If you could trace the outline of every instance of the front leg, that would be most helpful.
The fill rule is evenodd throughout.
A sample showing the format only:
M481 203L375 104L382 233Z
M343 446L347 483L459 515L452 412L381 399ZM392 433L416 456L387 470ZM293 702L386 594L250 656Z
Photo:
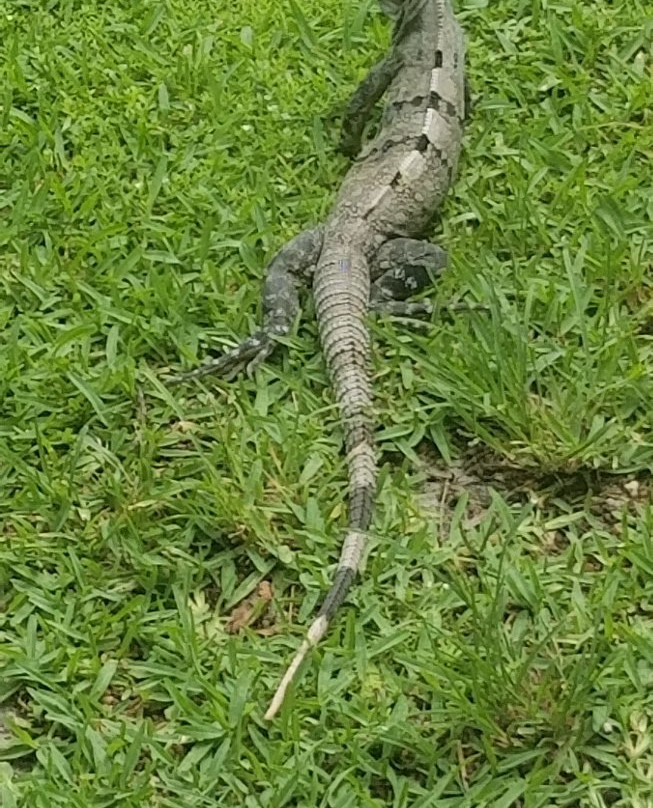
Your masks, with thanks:
M319 226L302 232L281 248L268 266L263 291L263 323L262 328L235 348L191 371L169 379L169 383L176 383L214 373L230 378L244 370L251 376L258 365L272 353L276 346L276 337L287 335L299 312L299 300L298 287L302 284L309 285L322 248L323 228Z
M375 104L383 95L396 74L400 66L400 60L392 53L373 67L352 96L343 117L342 131L339 146L339 150L344 154L351 157L356 156L360 151L363 130Z
M406 238L397 238L386 242L379 248L372 265L372 274L373 280L370 297L370 309L376 312L407 317L430 313L433 307L430 301L407 302L407 298L422 291L435 283L447 265L447 253L440 247L425 241Z

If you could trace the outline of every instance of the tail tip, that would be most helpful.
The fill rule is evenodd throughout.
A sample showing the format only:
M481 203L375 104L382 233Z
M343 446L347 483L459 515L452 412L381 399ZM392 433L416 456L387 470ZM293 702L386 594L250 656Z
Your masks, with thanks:
M300 666L310 649L314 647L324 635L328 627L328 618L324 615L320 615L311 625L306 637L285 672L263 717L267 721L272 720L282 706L289 688Z

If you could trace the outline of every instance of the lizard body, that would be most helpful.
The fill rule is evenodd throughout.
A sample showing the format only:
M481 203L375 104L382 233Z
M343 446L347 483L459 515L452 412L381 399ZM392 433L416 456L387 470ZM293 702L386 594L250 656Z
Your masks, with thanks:
M333 583L301 646L282 679L265 717L272 718L281 706L288 687L307 652L324 636L332 617L345 598L359 568L374 507L376 480L376 461L371 412L370 343L366 320L369 307L398 315L428 312L431 306L427 302L408 303L406 297L426 287L446 266L446 254L440 247L418 239L452 183L460 153L465 112L464 37L448 0L382 0L382 8L396 18L390 53L372 69L350 101L343 125L342 151L357 157L345 176L331 212L323 224L299 234L280 250L268 267L263 291L263 328L232 351L179 378L188 379L216 371L228 376L246 368L249 373L274 350L276 336L288 334L299 311L298 286L312 278L319 337L342 423L349 478L349 521ZM364 125L375 102L385 93L386 104L378 135L361 149Z

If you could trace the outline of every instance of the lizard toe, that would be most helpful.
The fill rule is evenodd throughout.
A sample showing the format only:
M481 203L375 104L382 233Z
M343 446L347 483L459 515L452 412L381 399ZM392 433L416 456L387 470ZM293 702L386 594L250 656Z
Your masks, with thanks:
M169 384L176 384L184 382L211 374L217 375L225 379L230 379L244 371L251 375L250 366L253 369L269 355L273 349L273 343L269 335L262 331L255 334L233 349L193 370L167 379Z

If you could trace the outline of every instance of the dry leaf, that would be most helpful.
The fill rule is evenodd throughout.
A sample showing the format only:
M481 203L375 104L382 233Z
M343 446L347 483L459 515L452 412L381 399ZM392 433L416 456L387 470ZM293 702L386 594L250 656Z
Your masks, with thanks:
M254 592L237 606L232 612L226 624L225 628L228 633L234 634L239 632L256 621L266 612L267 608L273 597L273 589L270 581L262 581Z

